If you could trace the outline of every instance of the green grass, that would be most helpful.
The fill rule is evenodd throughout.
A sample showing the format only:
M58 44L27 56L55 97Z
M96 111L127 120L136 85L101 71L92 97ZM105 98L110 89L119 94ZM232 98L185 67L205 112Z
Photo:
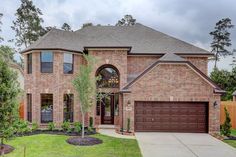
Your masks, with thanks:
M98 134L92 136L103 140L103 144L92 146L74 146L67 143L66 140L70 137L62 135L52 135L40 134L42 135L37 135L21 137L16 138L7 142L7 143L15 148L15 150L9 154L5 155L7 157L24 157L24 147L26 147L26 157L141 157L141 153L136 140L132 139L122 139L110 137Z
M231 129L231 135L236 136L236 130L235 129Z
M224 142L236 148L236 140L224 140ZM231 135L234 136L236 136L236 130L234 129L231 130Z

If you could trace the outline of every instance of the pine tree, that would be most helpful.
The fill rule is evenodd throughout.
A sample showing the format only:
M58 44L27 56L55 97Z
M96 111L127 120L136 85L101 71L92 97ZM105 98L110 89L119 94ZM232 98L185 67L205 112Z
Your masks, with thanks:
M16 33L15 37L16 37L15 42L17 47L18 45L19 49L23 44L26 48L28 46L38 39L42 34L43 28L41 24L43 23L43 19L39 16L43 14L42 13L41 10L34 5L32 0L21 0L21 4L19 8L17 10L15 16L16 14L16 19L17 20L13 21L13 26L11 27Z
M229 29L234 27L231 23L231 19L228 18L224 18L217 22L215 27L214 30L215 31L210 32L210 35L213 36L213 40L211 44L212 52L214 52L215 56L214 61L215 59L215 63L214 68L217 68L217 60L218 62L221 56L226 57L224 56L232 55L232 52L226 49L230 46L231 46L230 33L228 31Z

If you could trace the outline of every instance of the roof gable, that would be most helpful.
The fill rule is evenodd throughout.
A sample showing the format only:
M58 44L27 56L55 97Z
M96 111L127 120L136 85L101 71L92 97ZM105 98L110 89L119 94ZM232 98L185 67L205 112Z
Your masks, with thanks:
M185 60L181 57L177 59L173 58L172 55L165 55L162 57L150 66L147 68L140 74L134 79L130 82L124 87L122 88L121 92L129 92L129 88L142 77L155 67L160 64L174 64L172 63L181 64L185 64L197 74L204 80L214 88L214 92L217 93L225 93L225 91L221 89L206 75L197 68L190 62Z

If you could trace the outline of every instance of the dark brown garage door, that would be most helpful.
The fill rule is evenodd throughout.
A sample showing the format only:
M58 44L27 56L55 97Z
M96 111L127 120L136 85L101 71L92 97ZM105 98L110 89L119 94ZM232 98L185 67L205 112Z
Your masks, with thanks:
M201 103L173 102L135 102L135 131L149 131L172 132L188 132L203 133L207 132L208 124L208 110L207 103Z

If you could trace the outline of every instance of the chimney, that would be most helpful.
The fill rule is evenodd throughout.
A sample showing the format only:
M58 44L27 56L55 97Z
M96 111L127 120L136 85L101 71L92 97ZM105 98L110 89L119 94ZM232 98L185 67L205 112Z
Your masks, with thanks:
M233 95L233 101L236 101L236 91L234 91L232 95Z

